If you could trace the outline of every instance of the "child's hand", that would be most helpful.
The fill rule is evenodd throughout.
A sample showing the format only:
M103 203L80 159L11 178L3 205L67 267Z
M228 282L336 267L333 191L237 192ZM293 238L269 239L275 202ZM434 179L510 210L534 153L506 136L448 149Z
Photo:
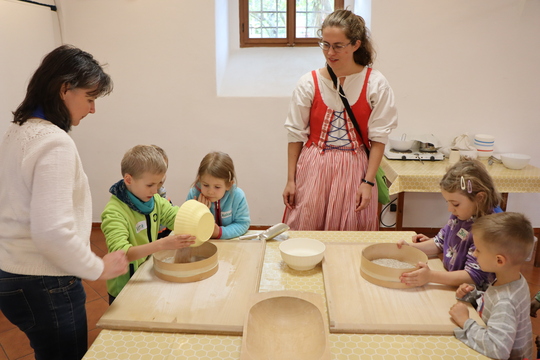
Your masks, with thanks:
M469 311L465 303L461 302L458 302L452 306L449 311L451 318L456 324L462 328L463 328L465 323L468 318L469 320Z
M461 284L456 291L456 298L460 299L464 298L467 294L474 290L475 288L474 286L466 283Z
M126 253L122 250L118 250L107 254L103 257L104 267L103 271L101 275L97 280L107 280L112 279L126 273L128 269L129 264Z
M401 250L402 246L407 245L405 246L409 246L411 245L404 240L400 240L397 242L397 246L399 250L400 248Z
M430 269L426 263L419 262L416 266L420 269L410 272L404 272L400 277L400 281L408 286L422 286L429 282L430 282L431 273Z
M220 227L216 224L214 224L214 229L213 233L211 237L212 238L216 239L219 238L220 234Z
M211 201L207 198L201 193L198 197L194 197L194 199L204 204L208 207L210 208L211 204Z
M530 310L530 316L531 316L535 318L537 317L537 312L540 308L540 302L538 302L534 297L531 301Z
M429 237L423 234L417 234L412 237L412 242L415 243L426 241L430 239Z
M166 237L159 240L160 245L160 250L172 250L184 248L189 246L195 243L196 237L191 235L185 234L180 234L178 235L171 235Z

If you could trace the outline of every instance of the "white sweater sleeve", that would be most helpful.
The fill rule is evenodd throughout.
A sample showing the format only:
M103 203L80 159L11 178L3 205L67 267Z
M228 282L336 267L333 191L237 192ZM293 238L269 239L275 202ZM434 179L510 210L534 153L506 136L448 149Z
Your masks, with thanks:
M27 181L26 187L31 188L30 221L31 237L37 250L42 254L44 261L49 261L54 266L62 270L66 273L87 279L94 280L100 276L104 268L103 261L90 250L89 237L91 226L91 198L87 179L82 168L76 147L72 139L66 134L56 134L47 136L47 140L31 148L32 152L24 157L23 169L27 172L24 177Z

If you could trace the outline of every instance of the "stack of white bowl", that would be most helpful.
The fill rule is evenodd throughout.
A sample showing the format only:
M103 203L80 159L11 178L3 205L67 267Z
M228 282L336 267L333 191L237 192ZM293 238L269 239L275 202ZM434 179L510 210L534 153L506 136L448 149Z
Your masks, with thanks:
M474 136L474 144L477 149L478 153L478 156L482 158L486 158L490 157L493 153L494 143L494 136L485 134L478 134Z

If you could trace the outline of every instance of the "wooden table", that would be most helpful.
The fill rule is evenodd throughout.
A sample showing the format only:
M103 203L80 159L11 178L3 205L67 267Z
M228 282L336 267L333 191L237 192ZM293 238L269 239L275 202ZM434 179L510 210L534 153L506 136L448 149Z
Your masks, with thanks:
M117 359L157 360L184 359L227 360L239 360L243 337L239 336L170 333L118 330L102 330L83 359L90 360ZM453 336L427 336L368 334L330 334L330 342L332 359L341 360L378 360L395 359L406 360L429 359L456 360L489 359L464 345ZM298 290L312 292L326 296L321 265L310 271L293 271L281 259L278 247L280 242L272 240L267 242L259 292L282 290ZM394 232L297 232L289 231L289 237L310 237L326 242L393 242L399 239L410 239L414 233L398 231ZM143 293L140 301L144 301Z

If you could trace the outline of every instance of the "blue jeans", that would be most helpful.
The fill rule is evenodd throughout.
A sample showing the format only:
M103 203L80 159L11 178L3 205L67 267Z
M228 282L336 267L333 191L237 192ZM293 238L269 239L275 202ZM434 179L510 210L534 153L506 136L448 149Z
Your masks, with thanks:
M35 353L36 360L81 360L88 349L88 336L86 312L85 306L86 296L81 279L71 276L34 276L13 274L0 270L0 309L4 314L6 318L26 334Z

